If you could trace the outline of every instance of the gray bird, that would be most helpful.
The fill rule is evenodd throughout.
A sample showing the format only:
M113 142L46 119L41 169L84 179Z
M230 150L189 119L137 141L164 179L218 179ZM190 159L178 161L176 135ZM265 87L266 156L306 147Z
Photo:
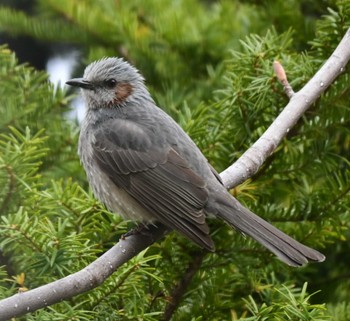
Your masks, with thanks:
M125 218L146 223L159 222L170 228L178 231L201 247L214 252L214 245L209 233L206 217L210 215L221 218L235 229L253 238L279 257L284 262L292 266L299 266L311 261L320 262L325 260L325 255L296 241L244 207L225 189L219 176L192 140L174 120L156 105L149 93L138 70L120 58L105 58L90 64L85 70L83 78L77 78L67 81L68 85L80 87L87 107L87 112L81 128L78 152L89 182L96 197L105 204L108 209L121 215Z

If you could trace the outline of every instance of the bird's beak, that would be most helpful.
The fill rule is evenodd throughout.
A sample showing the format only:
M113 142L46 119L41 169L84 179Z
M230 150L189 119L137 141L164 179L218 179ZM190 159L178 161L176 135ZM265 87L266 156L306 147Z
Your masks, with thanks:
M93 90L94 88L93 84L87 80L83 78L74 78L67 81L66 80L66 84L71 86L78 87L83 88L81 89L86 89Z

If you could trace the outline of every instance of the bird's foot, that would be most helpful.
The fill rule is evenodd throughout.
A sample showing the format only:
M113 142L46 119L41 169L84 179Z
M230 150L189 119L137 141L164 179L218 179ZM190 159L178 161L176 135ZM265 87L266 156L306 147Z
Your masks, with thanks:
M147 223L149 224L144 223L140 223L134 228L127 232L121 236L121 239L124 240L128 237L134 235L139 235L139 234L143 235L147 237L153 236L155 230L163 229L165 233L171 230L167 228L162 224L160 223Z

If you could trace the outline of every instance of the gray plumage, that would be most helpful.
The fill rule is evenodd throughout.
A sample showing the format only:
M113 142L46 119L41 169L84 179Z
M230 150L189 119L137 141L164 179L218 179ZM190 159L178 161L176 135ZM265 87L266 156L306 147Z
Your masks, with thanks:
M221 218L234 228L258 241L286 263L293 266L299 266L311 261L321 262L326 258L322 254L296 241L245 208L225 190L218 175L191 139L172 118L156 106L144 84L144 79L133 66L119 58L106 58L90 64L85 70L84 77L70 80L67 84L80 87L87 106L87 113L82 125L79 142L79 154L90 184L96 196L111 210L128 219L145 222L159 222L178 231L203 248L213 251L214 247L206 221L206 216L210 214Z

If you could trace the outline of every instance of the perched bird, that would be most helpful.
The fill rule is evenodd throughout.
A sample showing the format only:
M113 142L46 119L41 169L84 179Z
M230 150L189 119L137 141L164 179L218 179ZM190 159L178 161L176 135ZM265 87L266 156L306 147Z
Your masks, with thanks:
M311 261L320 262L325 259L324 255L298 242L242 206L224 187L219 176L192 140L174 120L155 104L144 83L144 79L136 69L121 58L105 58L90 64L85 70L83 78L77 78L67 81L68 85L80 87L87 107L86 115L81 127L78 152L95 196L106 205L109 210L120 214L125 218L145 223L158 222L181 233L201 247L214 252L214 246L206 220L207 215L211 215L222 219L235 229L253 238L279 257L284 262L292 266L299 266Z

